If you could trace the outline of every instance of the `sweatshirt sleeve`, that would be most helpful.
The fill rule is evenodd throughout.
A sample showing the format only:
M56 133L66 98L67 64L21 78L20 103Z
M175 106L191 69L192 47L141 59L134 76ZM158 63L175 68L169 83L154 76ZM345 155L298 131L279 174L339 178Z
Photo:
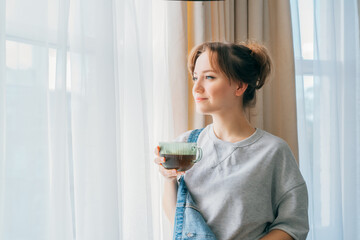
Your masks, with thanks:
M272 198L274 218L273 222L268 227L268 231L275 229L282 230L286 232L296 240L305 240L309 230L308 219L308 194L306 185L295 159L288 145L284 141L280 141L277 147L278 150L274 156L275 162L274 160L272 191Z
M308 195L306 186L305 182L299 185L294 187L285 193L280 199L277 205L276 211L275 215L276 217L269 227L269 231L276 229L283 230L291 236L296 240L305 240L309 230L308 219Z

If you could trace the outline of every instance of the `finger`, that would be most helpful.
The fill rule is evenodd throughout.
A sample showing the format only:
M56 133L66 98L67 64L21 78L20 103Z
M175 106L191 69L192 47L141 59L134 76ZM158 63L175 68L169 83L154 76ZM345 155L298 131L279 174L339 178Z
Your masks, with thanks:
M164 176L168 178L172 178L177 177L177 173L176 169L166 169L162 166L160 164L159 169L160 173Z
M160 147L158 145L154 150L154 154L158 156L159 156L160 151Z
M165 158L163 157L156 157L154 160L155 163L159 165L160 165L165 162Z
M180 176L185 174L185 171L177 171L177 176Z

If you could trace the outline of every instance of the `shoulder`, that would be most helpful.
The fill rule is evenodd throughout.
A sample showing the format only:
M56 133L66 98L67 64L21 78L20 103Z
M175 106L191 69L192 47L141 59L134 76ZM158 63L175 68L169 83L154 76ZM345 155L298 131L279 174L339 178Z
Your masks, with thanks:
M257 144L256 150L258 150L264 158L265 162L264 163L271 169L275 172L277 176L284 176L288 177L295 176L300 176L296 181L304 182L301 178L301 173L300 175L298 164L288 144L283 139L263 130L261 130L263 133Z
M262 132L262 134L261 141L269 145L277 150L290 150L290 149L288 145L283 139L268 132L264 130L260 129L258 130Z
M292 160L296 163L295 157L294 156L289 146L286 141L285 141L281 138L270 133L264 130L258 129L261 133L261 137L259 139L256 144L256 148L260 151L266 152L267 155L275 157L278 161L291 159L292 162Z
M272 180L274 185L277 198L278 198L288 191L292 189L296 190L296 187L303 185L305 182L298 165L292 152L288 144L282 139L272 134L262 130L264 133L261 140L262 142L262 146L268 150L264 153L268 169L272 169Z

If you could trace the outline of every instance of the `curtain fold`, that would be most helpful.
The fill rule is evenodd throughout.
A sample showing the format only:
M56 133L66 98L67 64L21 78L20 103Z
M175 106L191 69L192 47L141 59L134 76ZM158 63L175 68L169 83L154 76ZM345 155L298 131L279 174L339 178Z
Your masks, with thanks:
M54 30L56 39L56 47L49 49L49 54L53 60L53 66L56 70L53 74L54 88L51 92L47 92L46 77L43 78L43 84L41 91L48 98L45 99L46 111L43 115L47 115L47 134L49 165L49 200L48 207L49 215L48 238L53 239L68 239L72 238L75 232L72 212L74 204L74 196L71 187L74 178L70 178L70 168L72 165L72 155L69 148L71 141L71 136L69 133L70 126L68 121L71 110L70 102L67 99L67 93L66 84L70 79L66 79L68 35L70 1L61 1L58 7L58 16L56 24L52 30ZM38 66L39 71L46 71L46 66L42 67ZM42 39L47 43L47 38ZM44 16L44 22L47 22ZM46 52L46 47L43 47Z
M117 153L117 147L122 142L117 142L116 129L117 125L115 121L117 110L115 84L117 77L114 70L115 66L114 61L114 35L112 1L104 2L95 0L93 1L85 1L71 2L69 24L72 28L68 29L69 33L69 41L71 76L70 106L71 142L71 155L68 160L72 162L74 187L74 225L76 237L80 239L93 239L98 238L115 239L120 237L120 233L118 221L119 217L118 192L118 176L122 173L117 171L117 163L124 161ZM125 196L120 201L125 203ZM79 44L80 50L75 44Z
M153 137L152 139L154 143L152 147L160 141L170 140L174 138L174 123L171 90L169 78L170 74L168 61L169 57L169 45L166 37L168 34L168 25L166 19L168 15L166 1L158 0L153 1L152 16L153 26L157 26L153 28L153 52L154 52L152 65L153 69L153 87L152 91L154 96L153 103ZM153 201L153 216L158 219L153 223L159 223L158 225L154 225L154 230L159 234L154 237L154 239L170 239L172 229L162 209L161 197L163 193L163 189L157 188L154 186L162 186L163 182L162 176L158 172L158 168L154 165L151 169L151 171L154 181L150 182L153 187L153 199L157 199L159 201Z
M187 75L187 69L183 67L179 67L178 61L181 62L186 62L187 54L186 56L187 50L187 23L186 14L186 2L170 2L172 1L166 3L166 10L167 14L165 19L167 26L167 33L166 38L167 42L168 54L167 58L169 75L168 75L171 91L171 100L173 112L173 124L176 135L182 131L182 129L187 128L187 119L182 114L187 111L188 100L187 92L187 85L186 81Z
M6 49L5 34L6 7L5 0L0 0L0 54L0 71L0 193L4 193L5 189L5 171L4 173L5 165L5 158L6 154L5 149L5 108L6 107L5 96L6 67L5 66L6 60L5 49ZM5 198L3 194L0 194L0 238L3 238L4 227L5 217L4 219L5 205Z

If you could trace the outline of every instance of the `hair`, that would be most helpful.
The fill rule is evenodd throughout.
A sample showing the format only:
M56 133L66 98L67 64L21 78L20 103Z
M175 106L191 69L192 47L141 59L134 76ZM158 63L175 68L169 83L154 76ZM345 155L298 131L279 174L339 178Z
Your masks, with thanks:
M214 70L222 73L229 79L230 83L233 82L237 83L242 82L248 84L248 86L243 96L243 107L253 107L256 102L256 95L255 91L262 87L272 71L272 65L270 56L265 46L254 42L241 43L237 44L233 43L211 42L206 42L193 48L188 58L188 69L193 77L196 61L201 54L208 51L211 66Z

